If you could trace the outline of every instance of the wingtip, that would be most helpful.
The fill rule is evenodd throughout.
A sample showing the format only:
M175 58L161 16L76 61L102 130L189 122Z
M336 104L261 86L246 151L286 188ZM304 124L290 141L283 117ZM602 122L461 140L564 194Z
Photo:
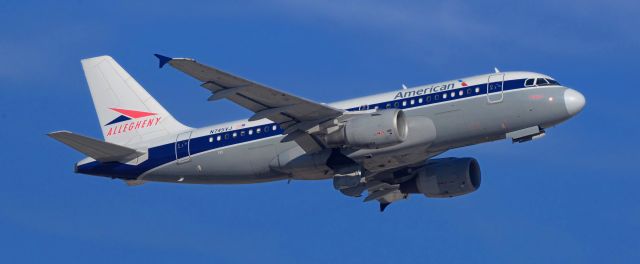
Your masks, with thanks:
M63 134L71 134L71 132L66 130L62 130L58 131L55 131L47 133L46 135L53 138L58 135Z
M165 56L158 54L154 54L159 60L159 68L163 68L163 66L172 60L173 60L173 58Z

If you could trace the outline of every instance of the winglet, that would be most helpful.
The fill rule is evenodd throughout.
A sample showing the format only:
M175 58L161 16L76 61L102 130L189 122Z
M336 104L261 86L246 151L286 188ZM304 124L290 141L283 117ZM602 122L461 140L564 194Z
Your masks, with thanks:
M163 68L163 66L172 60L174 59L172 58L158 54L154 54L159 60L159 68Z
M384 210L392 203L388 203L380 202L379 206L380 212L384 212Z

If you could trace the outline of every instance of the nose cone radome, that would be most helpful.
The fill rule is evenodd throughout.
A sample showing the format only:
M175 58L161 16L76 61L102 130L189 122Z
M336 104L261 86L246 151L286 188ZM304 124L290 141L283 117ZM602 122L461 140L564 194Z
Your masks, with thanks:
M566 108L570 116L571 115L572 116L576 114L582 110L585 105L586 101L584 96L579 92L573 89L567 89L564 93L564 99Z

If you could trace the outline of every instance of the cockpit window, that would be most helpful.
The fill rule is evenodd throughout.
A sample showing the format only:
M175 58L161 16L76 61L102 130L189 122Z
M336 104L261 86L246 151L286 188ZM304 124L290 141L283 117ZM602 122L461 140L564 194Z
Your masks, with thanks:
M533 86L534 84L535 79L527 79L525 82L525 86Z
M539 86L559 85L560 85L558 82L550 78L528 78L530 79L526 79L524 85L526 86L524 87Z
M560 85L558 82L552 79L545 79L552 85Z
M546 79L542 78L537 78L536 85L540 86L549 85L549 84Z

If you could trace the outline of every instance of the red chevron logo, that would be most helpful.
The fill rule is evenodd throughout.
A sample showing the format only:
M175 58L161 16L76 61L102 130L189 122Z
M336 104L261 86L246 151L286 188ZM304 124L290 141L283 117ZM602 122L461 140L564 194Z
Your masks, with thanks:
M155 116L158 113L147 112L134 110L115 108L108 108L114 111L120 113L120 115L103 126L110 126L110 127L107 133L107 136L124 133L142 128L153 126L157 125L162 117L158 117L145 118L145 117ZM140 118L144 118L146 119L136 120L132 120ZM122 123L124 124L117 124Z
M109 108L112 110L122 114L131 118L139 118L154 115L156 115L156 113L147 112L132 110L123 109L115 108Z

